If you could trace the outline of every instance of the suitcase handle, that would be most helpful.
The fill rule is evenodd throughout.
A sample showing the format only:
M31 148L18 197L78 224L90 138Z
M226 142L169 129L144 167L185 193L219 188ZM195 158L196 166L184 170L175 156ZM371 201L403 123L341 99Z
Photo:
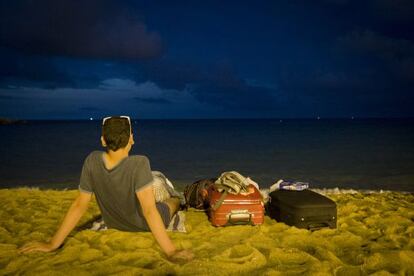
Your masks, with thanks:
M228 216L228 223L234 225L242 225L251 223L252 219L252 214L247 212L231 212Z
M308 226L308 230L315 231L313 230L318 230L325 227L329 227L330 225L327 223L312 223L314 224L309 224Z

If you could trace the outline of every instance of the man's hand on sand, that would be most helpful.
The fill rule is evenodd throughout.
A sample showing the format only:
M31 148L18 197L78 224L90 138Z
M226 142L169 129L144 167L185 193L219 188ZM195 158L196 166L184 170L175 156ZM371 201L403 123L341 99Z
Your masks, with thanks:
M183 263L188 262L194 259L194 253L190 250L182 250L178 251L169 257L169 261L170 260L173 262L179 263Z
M37 251L45 252L49 252L54 250L58 247L56 247L49 243L35 242L30 242L19 248L19 253L27 253Z

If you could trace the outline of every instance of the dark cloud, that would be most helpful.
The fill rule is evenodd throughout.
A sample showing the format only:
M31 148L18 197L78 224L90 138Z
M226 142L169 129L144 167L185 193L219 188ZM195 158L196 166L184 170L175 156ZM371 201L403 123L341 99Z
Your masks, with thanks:
M23 86L47 88L74 86L74 83L70 77L64 72L58 69L53 62L49 59L33 56L22 55L13 51L9 51L0 48L0 57L1 61L0 72L0 87L6 88L10 88L10 86Z
M269 110L275 108L276 101L274 95L277 92L273 89L257 85L252 85L248 83L243 79L238 77L232 67L228 64L221 64L213 66L197 66L193 64L188 64L173 62L164 61L160 62L154 62L143 67L144 74L144 79L140 78L140 81L147 80L155 83L161 88L179 90L183 93L189 93L199 102L232 110Z
M385 71L388 77L399 81L399 83L414 83L414 42L406 39L398 39L382 35L369 30L363 31L355 31L338 39L339 45L346 51L359 55L360 58L365 60L369 59L372 66L375 65Z
M176 62L163 60L149 63L142 67L139 67L140 72L142 72L142 76L139 80L149 80L155 83L160 87L167 89L184 90L188 84L194 83L198 83L206 78L206 75L200 67L193 64L187 64Z
M138 102L144 103L155 104L169 104L172 102L169 100L164 98L158 97L134 97L133 99Z
M126 7L114 0L97 0L83 1L61 0L42 0L36 1L22 0L14 1L0 1L0 46L17 49L30 54L53 55L94 58L137 59L147 59L160 56L162 49L160 36L156 33L148 31L146 25Z
M328 96L335 95L338 90L347 91L352 91L352 88L362 85L364 83L360 79L343 72L322 71L324 72L302 71L304 72L286 72L279 80L279 82L281 89L300 94L306 93L309 96L323 95Z
M319 62L313 66L286 66L278 76L278 89L290 97L291 104L300 108L309 114L318 114L322 116L355 116L387 117L400 116L413 116L412 102L414 104L414 96L412 89L414 82L414 44L412 40L392 37L368 29L360 31L352 31L339 37L333 45L334 50L326 52L327 62Z
M32 87L49 89L64 88L96 88L106 76L99 76L97 66L92 62L88 62L76 63L75 66L69 66L65 60L41 56L24 54L14 50L7 49L0 47L0 88L13 89L20 87Z
M125 93L125 99L129 104L141 107L153 116L169 104L168 109L175 109L180 116L199 116L190 113L197 109L206 116L298 117L319 115L334 116L347 116L357 112L363 115L385 112L389 115L414 115L411 106L414 101L412 90L414 83L414 30L413 1L401 0L330 0L308 1L298 0L275 4L268 9L261 5L235 5L231 3L220 3L223 11L232 11L230 16L216 11L216 3L209 4L210 10L196 5L164 5L151 1L137 1L93 0L87 1L17 0L19 1L0 1L0 87L6 94L33 93L34 98L48 99L57 105L72 94L87 105L90 99L104 95L111 97ZM160 58L162 50L160 36L146 29L144 22L155 26L172 47ZM73 111L97 114L99 110L77 103ZM5 96L1 110L10 110L13 101ZM149 20L136 16L140 10ZM213 66L226 60L229 65ZM30 87L53 89L49 91ZM90 101L95 106L99 106L98 102Z
M388 21L401 21L405 22L414 20L414 2L411 0L368 0L364 1L352 0L321 0L322 3L330 4L339 8L346 8L348 7L353 8L354 13L358 14L362 9L364 16L369 16L373 19L384 19ZM314 6L316 1L311 2Z
M338 42L344 46L350 49L363 54L372 54L378 57L386 59L403 59L410 56L414 55L414 44L412 41L403 39L397 39L379 34L369 30L362 31L354 31L346 35L339 38Z
M378 13L386 19L390 20L403 21L414 21L414 1L410 0L371 0L371 5L376 11Z
M281 89L291 97L290 105L293 109L304 111L304 114L311 114L330 117L335 116L341 117L356 116L380 117L407 116L409 117L414 115L411 107L414 100L414 95L405 87L401 87L391 79L384 77L379 73L376 73L380 76L376 81L370 78L364 78L358 73L326 72L318 76L310 77L302 79L294 78L281 84Z
M11 100L18 99L18 97L9 95L0 95L0 100Z
M414 78L409 64L412 59L410 42L394 39L370 33L353 33L340 39L342 49L335 54L344 56L340 58L331 57L336 63L317 68L291 68L279 77L279 89L290 96L292 106L296 106L308 113L317 114L323 116L341 116L396 117L410 117L414 115L412 105L414 98L412 87ZM408 68L403 68L406 63Z
M189 91L198 101L209 104L237 110L271 110L276 108L276 97L277 91L266 87L249 85L246 81L238 77L231 68L226 66L218 68L199 82L191 84Z

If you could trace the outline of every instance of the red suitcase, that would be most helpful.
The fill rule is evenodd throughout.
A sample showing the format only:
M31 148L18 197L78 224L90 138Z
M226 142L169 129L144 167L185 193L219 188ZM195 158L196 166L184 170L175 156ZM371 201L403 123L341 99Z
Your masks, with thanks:
M228 193L220 206L216 209L213 208L222 195L213 184L209 189L209 218L213 226L242 225L244 224L259 225L264 222L264 205L261 194L253 185L249 185L249 190L253 189L255 192L245 195L240 194L236 195Z

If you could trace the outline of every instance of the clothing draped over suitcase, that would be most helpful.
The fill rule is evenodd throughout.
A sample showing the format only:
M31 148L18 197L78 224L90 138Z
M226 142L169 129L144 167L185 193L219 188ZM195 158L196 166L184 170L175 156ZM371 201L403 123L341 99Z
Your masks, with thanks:
M262 224L264 220L264 206L263 199L256 183L249 178L244 177L240 173L233 171L222 173L213 186L209 187L209 208L208 212L211 223L215 226L221 226L247 224L256 225Z

